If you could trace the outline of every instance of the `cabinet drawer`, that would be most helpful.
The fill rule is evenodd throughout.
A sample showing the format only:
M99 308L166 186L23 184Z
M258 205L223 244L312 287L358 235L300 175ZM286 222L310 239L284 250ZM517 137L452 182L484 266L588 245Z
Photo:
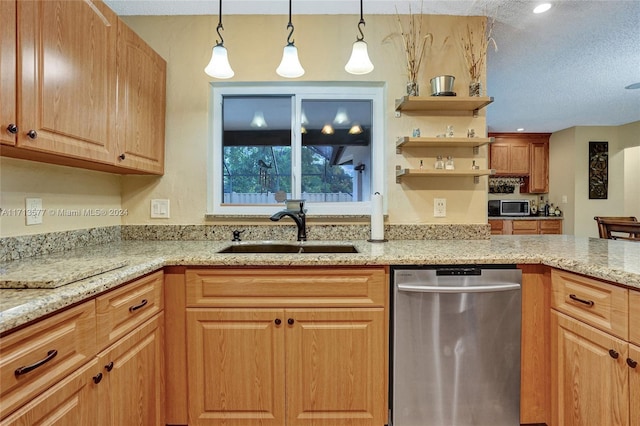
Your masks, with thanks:
M539 224L540 228L540 234L562 234L562 220L541 220Z
M488 220L491 230L491 234L494 235L502 235L505 221L503 220Z
M287 306L384 306L387 290L385 268L290 268L284 269L268 268L234 268L232 269L195 269L186 271L187 299L187 306L192 307L209 306L213 307Z
M629 290L629 341L637 345L640 345L640 291Z
M164 305L163 292L163 272L159 271L96 298L97 323L97 336L99 348L103 349L162 310Z
M90 301L61 312L0 339L0 375L1 391L0 418L4 417L29 400L66 376L95 355L96 351L96 335L95 330L96 318L94 301Z
M621 287L555 269L552 272L552 299L551 303L553 308L611 334L626 340L628 336L628 291Z
M512 234L538 234L538 220L512 220Z

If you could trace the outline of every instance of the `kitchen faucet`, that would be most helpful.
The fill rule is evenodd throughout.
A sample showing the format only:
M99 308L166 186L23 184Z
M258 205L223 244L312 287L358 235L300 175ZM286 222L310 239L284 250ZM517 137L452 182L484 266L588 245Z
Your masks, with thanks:
M270 220L274 221L278 221L285 216L292 218L295 222L297 226L297 241L307 241L306 226L306 216L303 207L304 203L300 203L300 210L296 212L297 211L286 209L278 212L271 216Z

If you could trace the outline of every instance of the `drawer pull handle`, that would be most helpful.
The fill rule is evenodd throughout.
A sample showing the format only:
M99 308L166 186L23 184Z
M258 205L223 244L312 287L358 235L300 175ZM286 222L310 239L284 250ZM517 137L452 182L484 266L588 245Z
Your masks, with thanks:
M31 365L27 366L20 367L15 370L15 376L23 375L32 371L36 369L50 361L58 354L57 350L51 350L47 352L47 356L43 359Z
M627 358L626 363L627 361L628 366L632 368L636 368L638 363L634 360L630 358Z
M610 356L614 359L618 359L619 355L619 353L613 349L610 349L609 352Z
M590 307L593 307L595 303L593 302L594 301L581 299L574 294L570 294L569 297L573 300L586 305Z
M132 306L129 309L129 311L133 313L134 312L139 309L143 308L148 303L147 299L143 299L140 304Z
M104 368L105 368L107 372L109 372L113 369L114 365L114 363L113 362L109 362Z

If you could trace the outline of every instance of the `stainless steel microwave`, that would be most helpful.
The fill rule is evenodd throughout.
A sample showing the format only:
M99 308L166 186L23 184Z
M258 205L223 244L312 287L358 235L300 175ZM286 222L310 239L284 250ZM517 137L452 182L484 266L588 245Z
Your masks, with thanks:
M488 217L507 216L528 216L530 213L530 206L528 200L488 200Z
M530 215L530 205L529 200L500 200L500 216L526 216Z

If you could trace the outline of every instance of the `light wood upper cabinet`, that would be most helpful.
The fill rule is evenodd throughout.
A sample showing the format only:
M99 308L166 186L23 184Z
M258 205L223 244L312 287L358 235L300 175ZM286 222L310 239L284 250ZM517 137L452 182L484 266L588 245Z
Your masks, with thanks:
M524 184L520 189L520 193L548 193L548 184L549 140L550 134L546 133L489 133L489 136L494 138L495 142L490 145L489 167L496 170L496 175L511 176L524 176Z
M3 24L0 28L0 94L2 98L0 109L0 154L4 156L118 173L162 174L164 169L165 98L166 64L159 56L118 18L101 0L44 0L16 1L7 0L0 3Z
M116 80L116 56L117 16L100 1L72 1L18 1L19 69L19 120L18 147L99 162L112 162L112 153L115 142Z
M549 176L549 148L548 139L545 141L533 141L531 144L531 155L530 172L528 193L549 193L549 184L548 180Z
M162 174L164 169L165 109L166 62L123 22L118 20L117 70L118 88L117 145L115 160L121 167L158 174Z
M530 165L530 161L529 146L528 142L514 141L504 141L496 138L496 142L490 145L490 168L495 169L497 174L512 175L524 175L529 173Z
M2 20L2 25L0 25L0 133L0 144L15 145L17 129L16 99L16 0L4 0L0 2L0 16Z

